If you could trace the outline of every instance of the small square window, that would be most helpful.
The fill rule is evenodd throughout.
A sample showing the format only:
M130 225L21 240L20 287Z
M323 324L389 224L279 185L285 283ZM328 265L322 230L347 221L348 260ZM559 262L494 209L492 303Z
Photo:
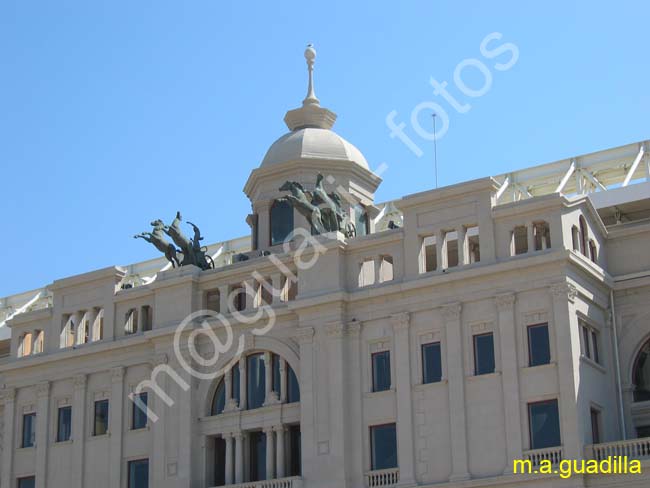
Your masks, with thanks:
M474 349L475 371L475 375L480 375L494 373L495 369L494 346L493 333L487 333L474 336Z
M58 409L57 424L57 433L56 442L64 442L70 440L71 436L71 424L72 406L65 406Z
M133 401L132 422L132 429L135 430L145 428L147 425L147 414L148 396L147 392L141 392L135 396Z
M389 351L383 351L372 354L372 372L373 392L385 391L390 389L391 385L390 359L390 355Z
M439 341L434 343L424 344L421 346L422 356L422 367L423 383L425 384L429 383L440 382L442 378L441 355L441 346Z
M109 410L109 402L108 398L103 400L95 401L94 406L94 418L93 435L96 436L104 435L108 432Z
M141 460L128 461L128 488L149 488L149 463L148 459L141 459Z
M528 327L529 362L529 366L533 367L550 363L550 349L548 325L546 324L537 324Z
M371 470L378 470L394 468L398 466L397 455L396 423L374 426L370 426L371 456Z
M557 400L553 400L531 403L528 405L529 417L529 423L530 445L531 449L540 449L554 447L561 445L558 405Z
M29 477L25 477L19 478L17 484L18 488L35 488L36 484L35 483L35 477L33 476L27 476Z

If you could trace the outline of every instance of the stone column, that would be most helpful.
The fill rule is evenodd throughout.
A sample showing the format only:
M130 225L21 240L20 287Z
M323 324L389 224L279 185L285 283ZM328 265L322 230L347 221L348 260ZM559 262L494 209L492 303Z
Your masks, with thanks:
M227 410L231 402L232 394L232 370L228 369L224 375L225 397L225 403L224 401L225 410Z
M436 234L436 262L437 266L436 267L436 271L440 271L446 268L446 256L444 255L444 251L446 246L444 246L445 240L445 232L440 230Z
M283 425L279 425L274 428L276 435L276 478L283 478L286 476L285 473L285 428Z
M286 361L284 358L280 358L280 397L279 399L281 403L286 403L287 399L287 370Z
M162 398L153 391L148 394L148 407L155 416L159 417L157 421L151 423L152 447L153 454L150 461L151 465L152 486L162 486L165 481L166 469L165 442L166 436L166 405ZM164 353L160 353L152 360L151 365L154 371L158 367L162 367L168 363L168 356ZM162 374L158 374L155 381L159 386L162 391L167 392L167 374L163 372Z
M463 360L463 337L461 319L461 311L462 307L460 303L452 303L442 307L442 313L445 325L447 342L446 347L449 399L452 464L452 473L449 481L456 481L469 479L466 425L466 417L464 387L465 378Z
M328 339L325 352L328 356L327 362L328 368L326 377L329 385L329 420L328 424L329 448L329 465L332 470L330 477L331 485L344 488L348 485L347 480L346 466L349 447L346 442L346 435L351 421L346 414L345 403L347 397L345 387L345 366L344 343L345 325L339 322L335 322L324 326Z
M218 287L219 291L219 297L220 301L219 310L221 314L225 315L230 312L229 307L229 302L228 298L229 292L229 285L222 285Z
M88 312L88 318L89 320L88 325L89 331L88 329L89 343L99 339L94 335L96 334L95 327L95 322L97 319L98 313L98 309L95 307L91 307Z
M73 444L72 449L73 455L71 461L71 466L72 488L84 488L84 462L85 450L84 448L86 435L85 430L85 416L87 407L86 400L86 388L87 378L86 374L78 374L73 379L73 385L74 389L72 411L72 432L71 430Z
M559 388L560 392L558 401L561 435L565 459L579 459L583 456L584 426L578 414L580 407L578 403L576 380L575 375L580 366L580 341L577 317L573 306L577 293L575 286L564 281L552 285L550 290L553 298L553 324L555 329L557 356Z
M271 282L273 289L272 304L276 304L281 302L281 296L283 281L284 276L280 273L273 273L271 276Z
M505 473L511 473L514 459L522 459L522 442L519 383L516 332L515 303L515 294L502 294L495 297L495 304L497 308L502 368L502 384L504 399L504 410L507 452L507 461Z
M532 222L528 221L530 222L526 222L527 236L527 242L528 248L526 252L531 253L535 251L534 244L534 231Z
M240 400L239 409L244 411L247 407L247 371L246 358L242 356L239 361L240 381Z
M275 479L275 466L276 462L275 453L275 441L272 427L268 427L264 429L264 433L266 438L266 480Z
M46 488L47 472L48 437L49 423L49 403L50 383L46 381L37 385L37 403L36 442L36 488Z
M245 310L248 311L252 310L256 307L257 303L256 304L257 293L261 290L258 290L256 280L252 279L244 280L245 298L246 301L245 306Z
M116 367L111 370L111 393L109 407L109 428L110 438L109 457L110 461L108 470L109 474L109 488L121 488L122 458L122 435L123 431L124 387L123 381L124 375L124 367Z
M391 320L394 333L395 379L393 383L396 388L397 418L397 430L398 458L400 473L400 485L415 485L415 460L413 419L411 369L410 364L409 329L410 317L408 311L391 316Z
M269 404L273 403L271 398L272 384L273 375L272 364L272 356L269 351L264 352L265 378L265 399L264 403Z
M229 485L234 483L233 468L233 435L229 433L223 435L225 443L225 484Z
M466 226L460 226L457 230L458 254L458 261L459 267L469 263L468 254L469 256L466 235Z
M382 280L381 272L382 256L376 256L373 258L374 276L374 283L372 284L379 284Z
M314 350L313 343L314 329L310 327L301 327L297 329L295 338L298 342L300 346L300 413L302 464L303 477L308 478L312 472L314 472L317 461L316 456L316 450L315 409L314 388L313 384L314 378Z
M242 483L244 479L244 438L242 432L237 432L234 434L235 442L235 483L238 484Z
M5 388L2 393L2 398L4 406L4 424L2 458L1 485L2 488L8 488L12 487L13 481L13 458L15 447L14 435L15 421L15 400L16 390L13 388Z

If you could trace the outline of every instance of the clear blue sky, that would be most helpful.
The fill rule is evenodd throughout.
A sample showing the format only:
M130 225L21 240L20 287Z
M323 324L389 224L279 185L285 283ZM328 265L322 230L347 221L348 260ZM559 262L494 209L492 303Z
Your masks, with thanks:
M378 202L434 187L432 143L419 138L410 125L410 112L421 102L436 101L449 113L449 131L437 142L441 186L649 138L650 105L647 20L650 16L649 2L546 1L542 2L340 1L316 2L152 1L53 1L4 0L0 4L0 161L2 173L3 256L0 297L45 285L55 279L115 264L126 264L158 256L154 248L130 236L146 229L153 218L172 219L177 209L201 227L208 243L247 234L245 218L251 208L242 190L250 171L259 164L268 146L287 130L282 121L285 111L298 106L305 94L306 78L303 49L311 41L317 47L316 92L322 104L339 114L335 130L362 150L373 168L385 161L389 166L377 196ZM454 86L453 73L458 63L472 57L484 63L492 77L492 88L481 97L468 98ZM497 71L494 64L510 60L508 52L492 60L481 56L480 43L491 32L501 32L504 38L489 45L493 49L509 41L519 49L518 62L508 71ZM385 118L394 109L407 134L424 150L419 159L396 138L390 138ZM449 93L472 108L461 115L433 91L429 78L448 82ZM462 72L467 86L478 90L484 80L472 66Z

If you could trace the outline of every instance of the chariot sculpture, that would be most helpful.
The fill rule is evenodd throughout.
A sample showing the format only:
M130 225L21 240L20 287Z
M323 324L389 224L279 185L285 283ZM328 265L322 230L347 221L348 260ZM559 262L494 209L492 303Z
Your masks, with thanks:
M348 214L343 208L341 195L335 191L327 193L323 187L323 175L319 173L316 179L316 185L313 192L306 191L300 183L293 181L286 181L278 190L291 192L280 200L286 201L302 215L307 219L311 226L313 234L320 234L339 231L349 238L356 236L356 227L351 221Z
M207 247L201 245L202 237L198 226L188 221L187 224L191 225L193 229L193 236L191 239L184 235L180 227L182 219L181 213L177 212L176 216L171 225L167 226L162 220L158 219L151 222L152 232L143 232L132 237L136 238L140 238L154 245L174 267L193 265L205 270L214 268L214 263L207 251ZM165 234L172 239L173 245L165 238Z

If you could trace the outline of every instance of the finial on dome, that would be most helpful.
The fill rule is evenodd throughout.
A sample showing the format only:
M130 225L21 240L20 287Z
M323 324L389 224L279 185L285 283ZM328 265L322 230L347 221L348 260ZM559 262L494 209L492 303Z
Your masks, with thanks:
M288 111L285 116L285 122L291 131L293 131L308 127L326 129L331 129L336 119L336 114L327 109L320 106L320 103L314 92L313 73L313 68L316 55L316 51L312 44L308 44L304 54L308 68L308 89L306 98L304 99L300 108Z
M316 51L312 44L308 44L305 50L304 55L307 63L308 69L308 90L306 98L303 102L303 106L308 105L319 105L319 101L315 94L314 90L313 75L313 68L316 56Z

